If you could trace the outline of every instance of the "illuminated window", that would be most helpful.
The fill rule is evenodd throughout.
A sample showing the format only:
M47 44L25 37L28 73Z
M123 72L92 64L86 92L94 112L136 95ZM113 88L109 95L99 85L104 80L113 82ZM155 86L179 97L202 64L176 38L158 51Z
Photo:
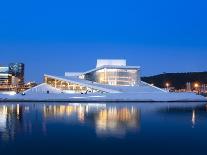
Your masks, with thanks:
M138 84L138 78L139 78L138 74L138 70L136 69L115 69L106 68L102 69L86 74L85 79L88 80L103 84L113 85L122 86L129 86Z

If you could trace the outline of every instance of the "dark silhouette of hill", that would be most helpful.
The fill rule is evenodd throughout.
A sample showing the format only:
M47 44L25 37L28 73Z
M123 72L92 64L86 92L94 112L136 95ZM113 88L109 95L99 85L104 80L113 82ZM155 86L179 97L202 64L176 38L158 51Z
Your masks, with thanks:
M169 83L171 87L175 87L175 89L182 89L186 88L186 84L187 82L191 82L193 84L197 82L201 84L207 84L207 72L191 72L187 73L165 73L158 75L146 77L142 77L142 80L148 83L153 84L158 87L162 88L166 87L166 83Z

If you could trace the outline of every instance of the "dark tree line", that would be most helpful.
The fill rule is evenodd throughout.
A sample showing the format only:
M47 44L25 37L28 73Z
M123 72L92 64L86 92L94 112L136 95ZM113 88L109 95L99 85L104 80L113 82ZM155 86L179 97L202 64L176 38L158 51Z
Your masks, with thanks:
M153 84L158 87L162 88L166 87L166 83L169 83L170 85L171 86L176 88L174 89L182 89L186 88L186 84L187 82L191 82L193 84L197 82L201 84L207 84L207 72L190 72L188 73L165 73L158 75L147 77L142 77L142 80L148 83Z

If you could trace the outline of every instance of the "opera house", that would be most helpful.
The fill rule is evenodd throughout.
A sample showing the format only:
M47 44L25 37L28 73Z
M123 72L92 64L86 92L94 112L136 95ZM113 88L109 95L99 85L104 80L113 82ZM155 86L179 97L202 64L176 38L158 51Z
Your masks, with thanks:
M8 99L12 100L43 101L93 101L97 102L104 101L113 101L111 102L120 101L148 101L146 102L155 101L206 101L206 98L196 94L192 93L173 93L166 90L162 89L141 81L140 73L141 69L139 66L128 66L126 60L118 59L117 60L99 59L97 62L96 68L83 72L66 72L64 76L60 76L45 74L44 77L44 83L41 84L26 91L22 94L18 94Z

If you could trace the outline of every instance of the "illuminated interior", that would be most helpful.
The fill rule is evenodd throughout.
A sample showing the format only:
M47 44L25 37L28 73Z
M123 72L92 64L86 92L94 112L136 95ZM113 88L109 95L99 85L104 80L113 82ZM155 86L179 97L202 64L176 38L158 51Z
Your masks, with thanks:
M139 73L138 69L120 69L108 68L104 68L102 69L88 73L86 74L84 78L87 80L93 81L98 83L111 85L120 86L133 86L138 84L139 82Z
M52 76L50 75L45 74L45 77L44 82L49 85L53 87L63 91L64 94L67 90L67 93L85 93L90 92L95 93L93 92L110 93L116 93L121 91L119 90L114 90L110 87L106 87L103 85L118 86L128 86L132 87L135 86L139 86L141 82L140 75L140 67L136 66L126 66L126 60L108 60L100 59L102 60L97 60L97 67L91 70L85 72L73 73L66 72L65 77Z
M66 93L84 93L97 92L100 90L97 90L83 86L82 86L78 84L73 83L62 80L59 80L55 78L45 76L44 78L44 82L53 87L61 90Z

